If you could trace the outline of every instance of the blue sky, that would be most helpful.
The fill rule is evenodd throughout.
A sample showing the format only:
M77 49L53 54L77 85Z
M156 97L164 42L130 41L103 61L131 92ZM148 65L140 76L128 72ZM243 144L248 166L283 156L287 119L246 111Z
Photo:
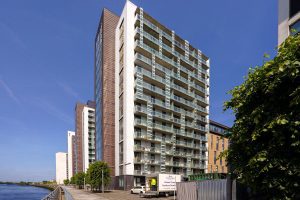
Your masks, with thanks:
M55 152L67 150L67 130L74 130L74 106L77 101L84 102L93 98L93 44L95 35L102 9L106 7L116 13L120 13L126 0L54 0L50 1L30 0L1 0L0 5L0 180L17 181L36 181L55 178ZM222 108L223 102L230 97L225 93L242 82L249 67L253 67L262 63L265 51L274 56L277 42L277 1L271 0L254 0L250 1L230 0L225 1L195 0L186 1L174 0L153 0L149 1L133 0L148 13L198 48L211 58L210 118L230 126L234 118L229 112L223 113Z

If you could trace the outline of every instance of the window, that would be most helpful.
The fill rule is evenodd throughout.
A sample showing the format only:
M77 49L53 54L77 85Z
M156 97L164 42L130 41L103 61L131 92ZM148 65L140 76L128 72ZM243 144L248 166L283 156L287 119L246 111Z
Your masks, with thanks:
M216 149L218 152L219 148L219 137L217 137L216 144Z
M222 138L222 151L224 151L224 138Z
M216 164L216 151L214 151L214 164Z
M123 70L122 70L119 75L119 96L123 91L123 78L124 80L123 75Z
M300 20L296 21L295 23L290 26L290 33L291 35L295 35L300 32Z
M290 18L291 18L300 11L300 1L298 0L290 0L290 11L289 15L290 13Z
M124 187L124 182L123 177L119 177L119 187ZM121 175L121 171L120 169L120 173ZM121 168L121 167L120 166L120 168Z
M123 94L121 94L121 96L119 98L119 118L122 118L123 116Z
M223 162L222 164L222 157L220 157L220 164L222 167Z

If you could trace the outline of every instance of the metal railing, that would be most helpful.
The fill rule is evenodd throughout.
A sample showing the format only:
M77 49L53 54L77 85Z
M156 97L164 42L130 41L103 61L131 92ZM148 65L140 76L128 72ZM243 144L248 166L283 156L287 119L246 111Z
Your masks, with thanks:
M43 198L41 199L44 200L61 200L63 199L62 196L64 194L64 190L59 186L58 187L46 196ZM71 200L73 199L68 199Z

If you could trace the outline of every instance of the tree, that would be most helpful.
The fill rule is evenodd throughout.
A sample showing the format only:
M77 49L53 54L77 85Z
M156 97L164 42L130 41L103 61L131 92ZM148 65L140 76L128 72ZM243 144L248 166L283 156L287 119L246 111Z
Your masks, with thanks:
M85 176L85 173L83 172L77 172L79 173L75 174L74 179L75 179L75 183L79 188L79 189L83 188Z
M102 170L103 172L103 178L104 186L107 186L111 181L110 173L110 169L107 164L106 162L97 161L91 164L90 165L87 171L86 179L87 183L91 185L91 188L94 192L94 188L95 189L101 190L100 189L102 185Z
M64 185L68 185L69 184L69 180L67 179L64 180Z
M241 182L247 184L252 189L253 193L262 194L267 199L290 199L299 198L300 184L300 77L300 35L294 37L290 37L279 47L277 56L273 59L263 64L263 66L250 69L245 81L239 86L230 91L232 99L225 103L225 110L232 109L236 118L230 134L230 148L224 155L230 165L232 174L236 176Z
M75 177L73 177L75 176L71 177L70 182L70 184L75 184Z

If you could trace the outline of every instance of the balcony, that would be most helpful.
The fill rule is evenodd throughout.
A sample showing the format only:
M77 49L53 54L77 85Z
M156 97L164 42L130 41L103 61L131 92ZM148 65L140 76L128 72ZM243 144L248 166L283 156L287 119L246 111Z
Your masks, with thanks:
M173 40L172 36L165 32L155 25L149 21L147 19L143 18L143 23L151 29L162 35L165 38L171 42L173 42L174 41L175 45L184 51L186 51L185 47L186 46L177 41L176 40ZM199 54L195 51L188 50L188 53L198 60L199 61L204 64L207 65L207 61L205 61L202 57L198 55ZM136 20L142 21L138 13L136 16ZM177 54L179 54L178 52L174 52L176 56L180 56ZM186 60L184 56L183 55L181 59L182 59ZM145 33L145 31L142 32Z
M152 114L155 118L156 117L160 118L164 120L170 120L171 118L171 116L167 114L163 114L163 113L157 111L153 111Z
M150 152L155 153L160 153L162 151L160 149L155 147L151 147L150 150Z
M135 131L134 133L134 137L138 139L147 139L148 138L147 135L146 131Z
M149 162L149 164L156 165L160 165L160 161L159 160L151 159Z
M194 136L193 132L187 131L181 132L183 131L179 131L177 134L181 136L189 137L190 138L194 138Z
M135 112L138 112L147 114L147 108L145 106L141 106L137 105L135 107Z
M142 175L142 171L140 170L134 170L134 175Z
M181 76L179 75L181 74L177 74L173 72L171 72L171 76L177 79L178 80L179 80L185 84L188 84L188 80L185 78Z
M156 129L167 132L172 132L171 126L166 126L161 124L155 123L153 123L153 128Z
M192 149L193 145L191 142L186 142L177 140L176 143L177 146L191 147Z
M152 64L152 60L138 53L135 54L135 58L137 61L137 59L151 66Z
M157 69L167 74L170 74L171 72L172 71L163 66L157 63L155 63L155 65L156 69Z
M138 125L147 126L147 121L145 119L141 119L135 118L134 121L135 121L135 125Z
M164 97L165 95L165 90L162 89L156 86L151 85L151 84L144 82L143 85L144 88L148 89L148 90L160 95Z
M142 68L143 67L136 67L135 70L136 74L138 72L146 76L147 77L148 77L153 80L155 80L163 84L167 83L166 82L165 79L157 75L155 76L153 76L151 72ZM139 55L141 54L137 54L135 55ZM145 56L140 56L143 57Z
M200 125L194 124L194 128L201 131L206 132L208 131L207 128L204 127Z
M207 151L207 147L205 146L199 146L198 150L199 149L203 151Z
M134 148L135 151L145 151L146 147L139 145L135 145Z
M145 162L144 159L138 158L134 158L134 163L144 163Z
M189 107L193 109L194 109L194 105L195 106L193 102L186 100L184 98L177 96L173 94L172 93L171 98L176 101Z

